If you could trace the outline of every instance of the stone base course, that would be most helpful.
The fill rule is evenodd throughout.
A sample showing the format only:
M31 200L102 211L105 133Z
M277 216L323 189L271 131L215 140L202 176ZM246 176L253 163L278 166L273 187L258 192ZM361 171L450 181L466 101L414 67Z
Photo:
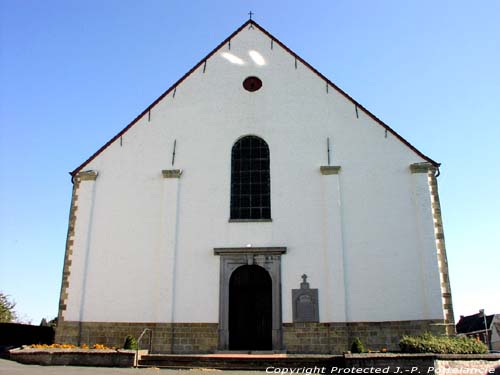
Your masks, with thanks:
M359 337L367 350L379 351L385 349L392 351L399 351L399 341L403 335L418 335L428 332L438 335L446 334L446 327L441 320L419 320L416 321L359 322L351 323L285 323L283 341L285 350L290 353L342 353L349 350L354 338Z
M59 343L67 343L77 345L86 344L90 346L97 344L102 344L112 347L122 347L127 335L138 338L145 328L152 330L152 353L211 353L217 351L218 323L132 323L110 322L85 322L63 321L57 326L55 341ZM149 349L149 333L145 333L139 349Z
M419 320L417 321L360 322L352 323L319 323L313 322L283 323L283 350L290 353L340 354L349 350L354 338L359 337L367 350L379 351L383 349L390 351L399 351L399 341L403 335L419 335L425 332L430 332L436 335L442 335L446 333L446 326L442 320ZM152 353L161 353L190 354L201 353L215 353L218 349L218 323L147 323L73 322L63 321L58 326L55 339L57 343L67 343L77 345L86 344L90 347L95 344L102 344L113 347L122 347L127 335L131 335L137 339L146 327L152 331ZM149 333L146 333L140 344L140 349L149 349Z
M348 339L348 328L346 323L322 323L304 322L302 323L287 323L283 324L283 345L285 350L290 353L320 353L324 354L331 353L340 353L347 351Z

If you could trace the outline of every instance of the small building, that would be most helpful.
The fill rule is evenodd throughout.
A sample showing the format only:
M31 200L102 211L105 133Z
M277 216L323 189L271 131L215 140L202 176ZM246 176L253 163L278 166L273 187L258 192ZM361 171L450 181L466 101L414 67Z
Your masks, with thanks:
M354 337L359 337L369 349L397 349L400 336L430 331L441 335L455 331L437 180L440 164L424 154L258 24L249 19L94 154L72 172L73 189L59 309L57 342L121 345L127 334L138 336L146 328L153 330L153 351L168 353L200 353L221 350L267 350L306 353L338 353L348 350Z
M488 345L490 350L500 350L500 314L494 314L485 316L483 312L481 312L468 316L461 316L459 321L456 326L456 330L457 334L479 339Z

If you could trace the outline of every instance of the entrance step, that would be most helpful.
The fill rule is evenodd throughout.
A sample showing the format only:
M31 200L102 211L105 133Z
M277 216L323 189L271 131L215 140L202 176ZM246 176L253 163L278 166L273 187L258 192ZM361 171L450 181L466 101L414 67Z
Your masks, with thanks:
M291 367L295 368L302 367L325 367L338 366L343 363L343 356L319 355L297 355L273 353L274 354L246 354L225 352L225 353L210 354L204 355L185 355L155 354L143 355L139 361L139 366L144 367L173 368L182 369L201 368L216 369L239 370L264 370L270 367Z

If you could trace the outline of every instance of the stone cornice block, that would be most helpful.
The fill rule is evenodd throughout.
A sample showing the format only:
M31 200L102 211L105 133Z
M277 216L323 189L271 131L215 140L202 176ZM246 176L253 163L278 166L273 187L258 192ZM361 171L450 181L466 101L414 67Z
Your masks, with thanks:
M428 162L424 162L420 163L414 163L410 165L410 169L411 173L429 173L427 172L432 171L436 170L436 167L430 163Z
M162 170L162 174L163 178L180 178L183 172L181 169L172 169L170 170Z
M219 255L240 254L258 254L273 255L286 254L286 247L233 247L231 248L214 248L214 255Z
M77 176L81 181L92 180L96 180L97 176L98 176L98 172L91 170L87 170L89 171L83 171L78 173Z
M330 175L339 174L341 167L342 166L320 166L320 171L322 175Z

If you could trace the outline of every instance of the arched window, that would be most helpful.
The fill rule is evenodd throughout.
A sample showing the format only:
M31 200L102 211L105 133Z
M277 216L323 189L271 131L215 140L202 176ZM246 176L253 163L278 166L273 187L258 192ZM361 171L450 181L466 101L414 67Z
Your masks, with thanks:
M270 200L270 167L269 148L266 142L261 138L254 136L245 136L239 140L233 145L232 152L231 175L231 200L230 219L237 220L254 220L271 219Z

